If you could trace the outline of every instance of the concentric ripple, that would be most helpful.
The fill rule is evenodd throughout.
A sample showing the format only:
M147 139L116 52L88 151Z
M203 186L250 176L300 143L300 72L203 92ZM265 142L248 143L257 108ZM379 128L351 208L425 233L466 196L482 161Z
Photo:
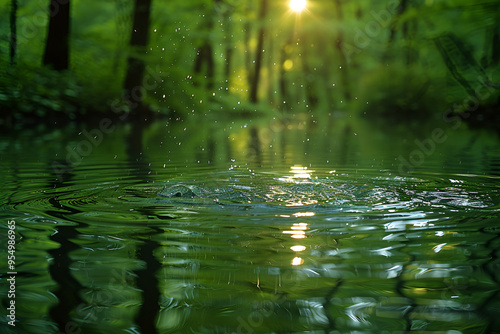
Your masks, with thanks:
M497 325L494 315L498 307L499 269L499 184L497 179L472 175L415 174L410 177L395 176L383 171L325 170L307 174L267 171L230 170L195 174L192 178L134 179L61 184L52 188L13 191L0 213L3 217L14 217L18 226L20 262L18 282L22 288L18 313L29 333L45 333L67 321L75 322L83 332L135 332L150 318L160 333L235 333L387 331L465 331L473 318L476 331L484 331ZM27 300L35 300L42 306L36 311L28 305ZM151 309L151 317L138 317ZM45 323L34 321L40 318L51 319Z

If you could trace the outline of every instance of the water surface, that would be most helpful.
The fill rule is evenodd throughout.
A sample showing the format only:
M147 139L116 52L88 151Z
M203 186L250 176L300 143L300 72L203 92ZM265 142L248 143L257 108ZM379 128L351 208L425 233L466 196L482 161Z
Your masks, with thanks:
M394 140L395 136L364 125L336 121L328 126L308 128L309 122L281 123L274 120L265 123L231 122L194 133L195 124L157 124L142 131L125 126L117 128L89 151L84 151L84 133L75 129L18 134L2 139L2 184L0 217L3 222L2 244L7 244L7 220L15 220L17 228L16 263L16 328L7 325L4 317L0 325L6 333L299 333L426 333L482 333L500 330L499 275L500 154L496 136L485 133L449 133L449 139L418 161L416 140L425 141L425 132ZM2 305L8 305L6 280L2 278ZM403 167L401 157L418 163ZM67 156L79 149L80 161ZM8 256L4 246L1 257Z

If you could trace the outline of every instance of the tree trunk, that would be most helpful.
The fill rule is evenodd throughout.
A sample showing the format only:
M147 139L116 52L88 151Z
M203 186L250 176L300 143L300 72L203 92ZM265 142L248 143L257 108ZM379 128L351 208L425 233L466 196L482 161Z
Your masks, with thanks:
M16 63L17 41L17 10L18 6L17 5L17 0L12 0L11 2L10 23L10 62L12 65Z
M292 40L288 40L281 48L280 53L280 57L279 78L279 87L281 99L285 102L288 102L289 98L289 96L287 86L286 71L284 67L284 64L287 58L287 55L285 50L287 46L292 44Z
M229 92L231 75L231 64L233 52L233 43L231 35L232 27L231 22L231 18L233 11L232 5L231 7L224 11L222 20L223 24L223 28L225 33L224 40L225 38L225 54L226 56L224 70L224 90L227 94Z
M50 0L49 11L50 15L47 36L43 61L43 65L50 66L59 71L65 70L69 68L69 45L70 23L70 2L69 0L62 2L59 0Z
M127 62L128 63L126 75L124 83L124 88L129 97L134 100L132 105L136 105L139 110L142 108L142 101L144 92L144 88L142 84L145 68L145 61L135 56L135 52L145 52L149 38L150 15L151 7L151 0L135 0L134 5L134 13L132 31L130 42L133 54L128 57Z
M207 89L212 90L215 84L215 71L214 50L210 36L213 34L215 21L220 22L225 31L228 26L228 12L230 11L229 6L220 0L214 0L214 4L210 14L207 15L207 19L203 22L202 27L207 33L202 45L198 48L195 63L194 72L198 75L195 80L195 84L199 83L204 80L199 80L200 75L205 71L206 87ZM230 70L230 65L229 65L231 49L230 48L230 41L227 41L226 50L226 66L224 74L228 75ZM226 87L228 87L227 83L228 81L226 77ZM204 63L207 67L204 68Z
M339 28L337 39L335 44L338 51L339 57L339 65L340 77L342 84L342 89L344 93L344 97L349 100L351 95L350 91L348 73L347 60L342 48L343 46L343 35L342 28ZM339 22L342 22L343 20L342 4L341 4L340 0L334 0L337 14L337 18Z
M259 22L261 25L259 29L258 35L258 39L256 51L256 56L254 72L253 78L253 82L251 82L250 91L250 102L255 103L259 100L257 97L262 59L263 48L265 31L265 19L267 12L267 0L261 0L261 9L259 15Z
M233 51L230 45L229 44L226 48L226 60L224 72L225 79L224 90L228 94L229 90L231 82L231 63Z
M390 33L388 43L389 45L393 43L396 35L396 25L397 21L408 9L410 5L410 0L401 0L400 4L397 11L395 15L394 21L390 27ZM404 46L404 52L406 59L406 64L409 65L415 61L416 57L413 53L414 50L409 43L408 45ZM409 35L410 23L405 21L402 25L402 39L407 42L410 42L410 37ZM389 55L387 53L384 57L384 60L388 59ZM416 31L416 22L414 27Z
M307 37L307 34L302 34L301 37L303 48L302 47L303 68L305 80L305 92L309 107L312 109L315 108L319 100L317 92L318 92L315 84L318 80L317 73L314 73L312 61L313 57L310 57L309 48L310 48Z
M123 53L126 48L128 41L127 35L130 29L131 19L130 15L131 5L128 0L115 0L115 23L116 34L115 39L116 43L115 52L113 59L112 72L117 73L121 64L123 60Z
M252 63L250 53L250 43L252 27L252 22L251 22L247 19L244 24L244 43L245 53L244 58L245 64L245 68L247 72L247 76L248 84L249 88L251 86L254 80L253 81ZM247 13L253 9L248 7L247 6L246 11Z
M204 76L206 80L206 88L210 90L214 87L214 67L213 50L209 40L208 40L198 49L195 63L194 72L199 75L203 73L203 64L206 63L206 75ZM208 31L212 30L211 24Z
M404 13L407 8L409 0L401 0L400 5L396 14L396 20ZM395 37L396 31L395 24L394 22L391 26L390 32L389 43L390 44L392 43ZM407 37L407 32L408 26L407 28L407 23L403 23L403 37Z
M500 24L497 19L494 26L494 28L492 40L492 46L491 65L495 66L499 64L500 60Z

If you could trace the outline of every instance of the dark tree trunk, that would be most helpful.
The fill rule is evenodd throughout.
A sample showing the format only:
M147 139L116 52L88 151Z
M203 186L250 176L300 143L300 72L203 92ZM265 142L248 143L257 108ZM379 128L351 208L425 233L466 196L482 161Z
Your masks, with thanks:
M310 47L307 38L307 34L302 34L301 38L303 46L302 50L303 62L303 66L305 77L305 92L307 101L310 108L314 108L317 104L319 100L317 93L317 89L315 84L318 80L317 75L312 68L313 67L312 60L313 57L310 57L309 49Z
M497 20L494 26L494 28L492 40L492 48L491 65L498 65L500 61L500 24Z
M274 84L275 82L275 73L273 65L275 59L269 55L274 55L274 46L273 39L269 39L268 45L267 49L269 50L268 53L268 57L266 58L267 62L267 66L269 70L268 75L269 86L268 87L268 91L267 95L269 103L274 104L276 101L275 100L277 96L273 93L276 88Z
M250 91L250 102L255 103L259 100L257 97L262 59L263 48L265 31L265 19L267 12L267 0L261 0L261 7L259 15L259 22L261 25L259 29L258 35L258 39L256 51L255 67L254 69L253 82L251 82Z
M214 31L214 21L219 20L225 28L227 19L227 13L221 13L223 14L222 18L220 19L221 10L217 10L225 6L221 0L214 0L214 6L211 13L207 17L206 21L203 23L203 27L207 32L207 36L204 40L202 45L198 48L195 63L194 72L198 75L194 83L198 83L204 80L199 80L200 74L205 73L204 79L206 79L206 88L212 90L215 83L215 65L213 47L209 35ZM228 55L227 58L227 64L229 64L230 50L228 45L226 50ZM227 10L223 11L227 12Z
M401 0L400 5L396 14L396 19L400 17L406 10L408 6L409 0ZM390 32L389 43L392 43L395 37L396 31L395 24L392 24L391 27ZM407 37L407 29L408 31L407 23L403 23L403 37Z
M231 35L232 27L231 22L231 18L233 11L233 7L231 6L226 10L224 11L222 20L223 24L223 28L225 33L224 40L225 38L225 52L226 56L224 70L224 90L227 94L229 92L231 72L231 64L233 52L233 43Z
M283 101L284 101L288 102L289 98L288 90L287 88L286 71L284 67L284 64L287 58L287 55L285 51L287 45L291 45L292 41L290 40L285 43L281 49L280 54L280 58L279 79L279 85L280 95Z
M124 84L124 88L127 95L134 100L132 105L136 106L139 110L142 109L142 101L144 92L144 88L142 84L145 68L145 64L144 60L134 56L134 52L146 52L146 49L149 39L150 14L151 10L151 0L135 0L134 5L134 15L133 20L132 33L130 41L130 45L133 50L133 54L127 58L128 65Z
M114 14L116 18L115 23L116 34L115 38L116 40L116 44L115 53L113 59L112 71L116 73L123 60L122 56L127 44L129 41L127 37L130 28L131 20L130 14L131 6L128 0L115 0L115 12Z
M395 19L393 23L390 28L390 33L388 43L392 44L395 38L396 34L396 22L408 9L410 5L410 0L401 0L400 4L397 11L395 15ZM406 59L406 63L409 65L416 61L416 53L414 48L412 48L410 44L409 44L404 47ZM404 41L411 42L409 37L410 29L410 22L404 22L402 25L402 37ZM389 58L387 53L384 57L385 59ZM416 27L416 23L413 27L415 33Z
M198 49L197 55L195 61L195 65L194 72L197 74L201 74L203 71L203 64L206 64L206 75L205 77L207 81L206 87L209 89L212 89L214 85L214 67L213 50L211 45L209 41L205 41L203 45Z
M251 28L252 23L247 21L244 25L244 32L245 58L245 64L248 75L247 74L248 80L248 85L251 86L254 80L253 79L253 74L252 69L253 69L251 65L252 63L250 54L249 49L250 51Z
M10 63L12 64L16 64L17 40L17 0L12 0L11 2L10 23Z
M346 99L350 100L350 89L349 85L347 60L342 48L343 46L343 33L340 27L339 29L337 39L335 44L338 51L339 57L339 64L340 78L342 83L344 95ZM340 0L334 0L337 14L337 18L339 22L342 22L343 20L342 4L341 4Z
M224 73L225 77L225 92L229 92L230 82L231 78L231 63L233 50L232 49L230 46L227 46L226 49L226 60Z
M69 65L69 45L70 23L70 1L50 0L49 12L50 14L47 36L43 61L43 65L51 66L56 70L60 71L68 69Z

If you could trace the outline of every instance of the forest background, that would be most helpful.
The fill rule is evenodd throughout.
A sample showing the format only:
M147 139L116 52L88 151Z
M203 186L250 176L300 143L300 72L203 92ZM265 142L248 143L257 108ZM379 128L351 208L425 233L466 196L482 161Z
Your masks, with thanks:
M79 120L114 114L123 119L142 119L160 117L179 119L189 114L216 114L222 117L245 116L277 112L283 115L321 113L330 114L340 109L373 120L385 122L419 122L423 120L465 120L470 126L499 128L500 0L396 0L378 1L310 0L302 12L291 11L288 0L196 0L192 1L120 0L91 2L79 0L1 0L0 5L0 108L2 125Z

